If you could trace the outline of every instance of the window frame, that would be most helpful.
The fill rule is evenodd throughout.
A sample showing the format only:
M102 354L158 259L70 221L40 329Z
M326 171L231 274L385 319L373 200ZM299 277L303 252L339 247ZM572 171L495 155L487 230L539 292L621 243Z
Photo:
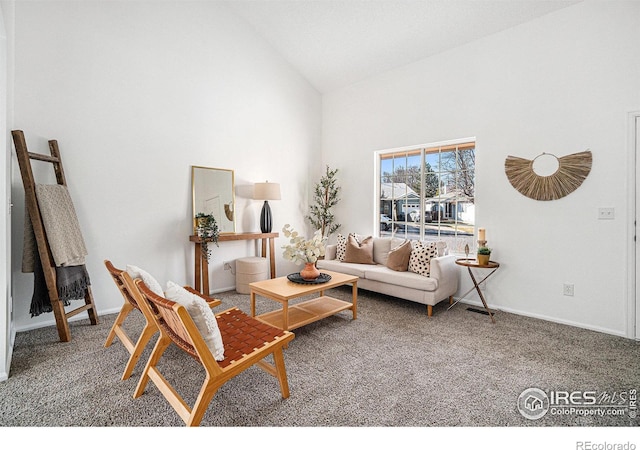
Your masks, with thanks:
M382 160L402 153L420 155L420 189L418 202L420 206L425 204L425 160L428 154L436 152L441 155L445 151L457 149L461 150L473 148L474 152L474 167L473 180L474 188L473 205L476 204L475 186L476 182L475 158L477 147L477 141L475 137L464 138L396 148L374 151L374 224L377 236L381 236L381 227L380 220L381 214L386 214L381 208L382 180ZM459 236L465 236L465 240L469 241L470 252L475 252L476 246L475 237L477 230L477 225L474 211L473 222L469 224L471 228L466 232L459 233L458 218L455 217L454 240L460 240ZM419 231L417 237L409 236L407 231L402 231L402 237L411 240L428 240L435 236L424 232L427 228L423 215L419 221ZM441 239L441 223L439 219L437 233L435 239ZM465 250L452 248L450 253L463 254ZM439 168L438 174L440 175L444 172ZM398 222L406 224L408 219L405 215L405 222ZM424 214L421 206L419 211ZM396 232L390 234L395 237ZM405 207L404 213L408 214Z

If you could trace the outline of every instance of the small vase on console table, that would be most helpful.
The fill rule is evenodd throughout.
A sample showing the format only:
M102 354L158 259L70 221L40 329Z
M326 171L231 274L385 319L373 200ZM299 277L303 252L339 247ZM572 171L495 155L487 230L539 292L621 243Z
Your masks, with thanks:
M305 267L300 271L300 275L303 279L307 281L311 281L316 279L320 276L320 272L315 265L315 263L305 263Z

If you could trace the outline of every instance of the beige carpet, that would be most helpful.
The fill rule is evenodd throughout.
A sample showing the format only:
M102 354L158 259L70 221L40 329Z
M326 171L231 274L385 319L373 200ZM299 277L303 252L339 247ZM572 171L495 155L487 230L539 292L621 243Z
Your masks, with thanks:
M435 307L433 318L428 318L422 305L360 290L358 319L353 321L348 311L299 329L285 356L291 393L290 399L282 400L276 380L258 368L251 368L222 387L213 399L201 426L257 427L636 427L639 420L628 417L548 413L538 421L523 417L516 404L523 390L534 387L547 391L596 391L600 393L627 393L640 387L640 345L635 341L568 326L499 312L493 325L487 316L469 311L463 303L448 311L446 301ZM184 425L151 382L141 399L131 397L148 354L148 349L129 380L119 381L128 354L117 339L110 348L102 347L115 315L101 316L99 325L91 326L87 319L71 323L72 342L59 343L55 326L17 334L9 380L0 384L0 426L86 427L180 426ZM192 404L204 374L194 360L171 347L163 361L166 377L173 381L188 402ZM224 302L216 311L235 305L249 312L249 296L231 292L218 295ZM141 328L142 317L137 311L127 320L132 333ZM349 301L350 287L331 290L330 294ZM275 308L275 303L259 298L258 313Z

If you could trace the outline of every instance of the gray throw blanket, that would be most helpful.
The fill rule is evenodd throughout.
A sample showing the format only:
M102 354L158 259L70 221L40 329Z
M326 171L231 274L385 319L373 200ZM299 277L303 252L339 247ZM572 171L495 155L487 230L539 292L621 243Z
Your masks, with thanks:
M66 186L62 185L35 185L38 204L42 218L47 239L56 267L56 286L58 293L58 298L68 307L70 300L84 298L87 288L90 284L89 276L84 263L87 252L73 204ZM51 312L52 308L40 259L31 220L27 211L25 215L25 226L22 268L22 272L27 273L34 272L34 291L30 311L32 317L45 312Z

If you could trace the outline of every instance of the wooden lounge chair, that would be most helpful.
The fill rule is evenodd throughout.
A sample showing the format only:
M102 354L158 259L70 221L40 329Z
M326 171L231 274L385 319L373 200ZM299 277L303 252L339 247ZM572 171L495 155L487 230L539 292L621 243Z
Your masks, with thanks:
M184 306L153 293L142 280L135 280L135 296L138 303L146 301L157 314L153 316L161 334L145 367L134 394L135 399L142 395L149 380L153 382L188 427L199 425L214 395L222 385L251 366L256 364L278 379L282 398L289 398L289 389L282 349L295 337L293 333L281 330L249 316L235 307L215 315L224 346L224 360L216 361L191 317ZM203 365L206 375L194 405L190 407L159 371L158 364L163 354L172 342ZM269 355L273 355L274 365L262 360ZM134 291L132 285L130 291Z
M130 355L121 378L123 380L128 379L131 375L133 370L146 346L158 329L153 317L153 313L146 303L139 304L129 290L125 282L125 278L130 278L129 274L124 270L118 269L108 260L104 260L105 266L125 300L123 305L111 328L103 347L110 347L116 335L130 354ZM145 324L136 342L128 335L123 327L123 323L130 313L135 310L139 310L143 315L145 320ZM220 300L203 297L212 308L222 303ZM197 295L201 294L189 287L184 288Z

